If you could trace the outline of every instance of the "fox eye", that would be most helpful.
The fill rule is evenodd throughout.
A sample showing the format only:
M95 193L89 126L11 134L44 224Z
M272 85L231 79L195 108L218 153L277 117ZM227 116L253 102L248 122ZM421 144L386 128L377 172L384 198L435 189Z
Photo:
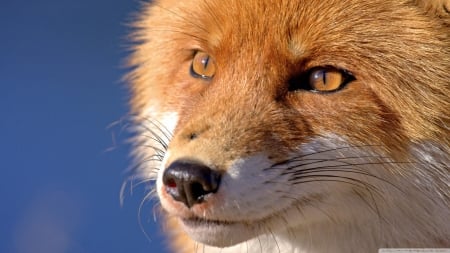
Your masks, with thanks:
M214 61L209 54L199 51L197 52L196 52L192 61L191 67L190 71L192 76L196 78L211 79L214 75L216 70L216 66Z
M312 71L311 72L309 76L309 84L314 91L333 91L339 89L344 80L344 76L341 72L334 69L324 69L320 68Z
M339 69L332 67L315 67L300 76L295 78L290 81L289 86L289 91L304 90L315 92L323 92L323 93L336 91L342 89L347 84L355 79L352 74L347 71Z

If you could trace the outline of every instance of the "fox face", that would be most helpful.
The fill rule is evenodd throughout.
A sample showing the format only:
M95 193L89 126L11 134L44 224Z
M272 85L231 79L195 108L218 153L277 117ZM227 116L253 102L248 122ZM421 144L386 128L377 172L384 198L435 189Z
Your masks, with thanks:
M427 247L450 246L449 205L450 201L449 114L450 46L447 2L381 1L219 1L159 1L145 7L134 34L137 44L130 63L137 68L129 75L132 89L132 107L138 128L136 156L140 164L140 175L156 181L156 190L162 206L174 249L178 251L195 251L199 243L212 252L241 252L245 249L250 252L370 252L382 247Z

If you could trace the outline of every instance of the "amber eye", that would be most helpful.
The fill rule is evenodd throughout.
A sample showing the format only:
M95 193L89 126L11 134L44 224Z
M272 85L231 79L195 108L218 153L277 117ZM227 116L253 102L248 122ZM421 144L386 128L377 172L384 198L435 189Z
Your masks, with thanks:
M312 71L309 76L309 84L314 91L319 91L323 92L334 91L340 88L340 87L343 83L345 78L344 79L343 73L335 69L332 69L320 68Z
M355 79L350 72L332 67L315 67L304 73L294 78L289 81L289 91L305 90L315 92L331 92L336 91L342 88L347 84Z
M210 56L210 55L204 52L199 51L195 53L192 63L191 68L191 74L193 77L198 78L209 79L213 77L216 71L216 66L214 61Z

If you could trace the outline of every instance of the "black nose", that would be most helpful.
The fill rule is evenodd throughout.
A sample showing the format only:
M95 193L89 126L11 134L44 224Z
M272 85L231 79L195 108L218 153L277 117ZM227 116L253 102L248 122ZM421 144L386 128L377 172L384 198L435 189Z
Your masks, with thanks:
M203 202L205 196L211 193L217 192L220 183L221 175L219 172L215 171L204 165L198 163L180 160L172 163L165 171L163 175L163 182L167 191L175 200L183 202L187 207L191 207L196 204Z

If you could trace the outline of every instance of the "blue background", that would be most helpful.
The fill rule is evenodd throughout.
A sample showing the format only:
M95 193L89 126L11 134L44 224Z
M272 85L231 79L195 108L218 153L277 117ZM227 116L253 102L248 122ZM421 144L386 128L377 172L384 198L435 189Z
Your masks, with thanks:
M126 197L122 208L119 199L121 185L126 178L125 172L131 161L129 156L130 148L125 141L129 135L126 131L121 131L122 124L112 124L127 116L127 87L121 80L127 69L122 66L127 53L126 35L131 30L126 25L141 4L135 0L112 1L108 0L44 0L34 1L0 0L0 221L0 253L123 252L163 252L164 245L158 225L154 222L152 203L144 204L140 218L138 214L139 206L148 189L144 186L137 187L131 195L129 190L125 192Z

